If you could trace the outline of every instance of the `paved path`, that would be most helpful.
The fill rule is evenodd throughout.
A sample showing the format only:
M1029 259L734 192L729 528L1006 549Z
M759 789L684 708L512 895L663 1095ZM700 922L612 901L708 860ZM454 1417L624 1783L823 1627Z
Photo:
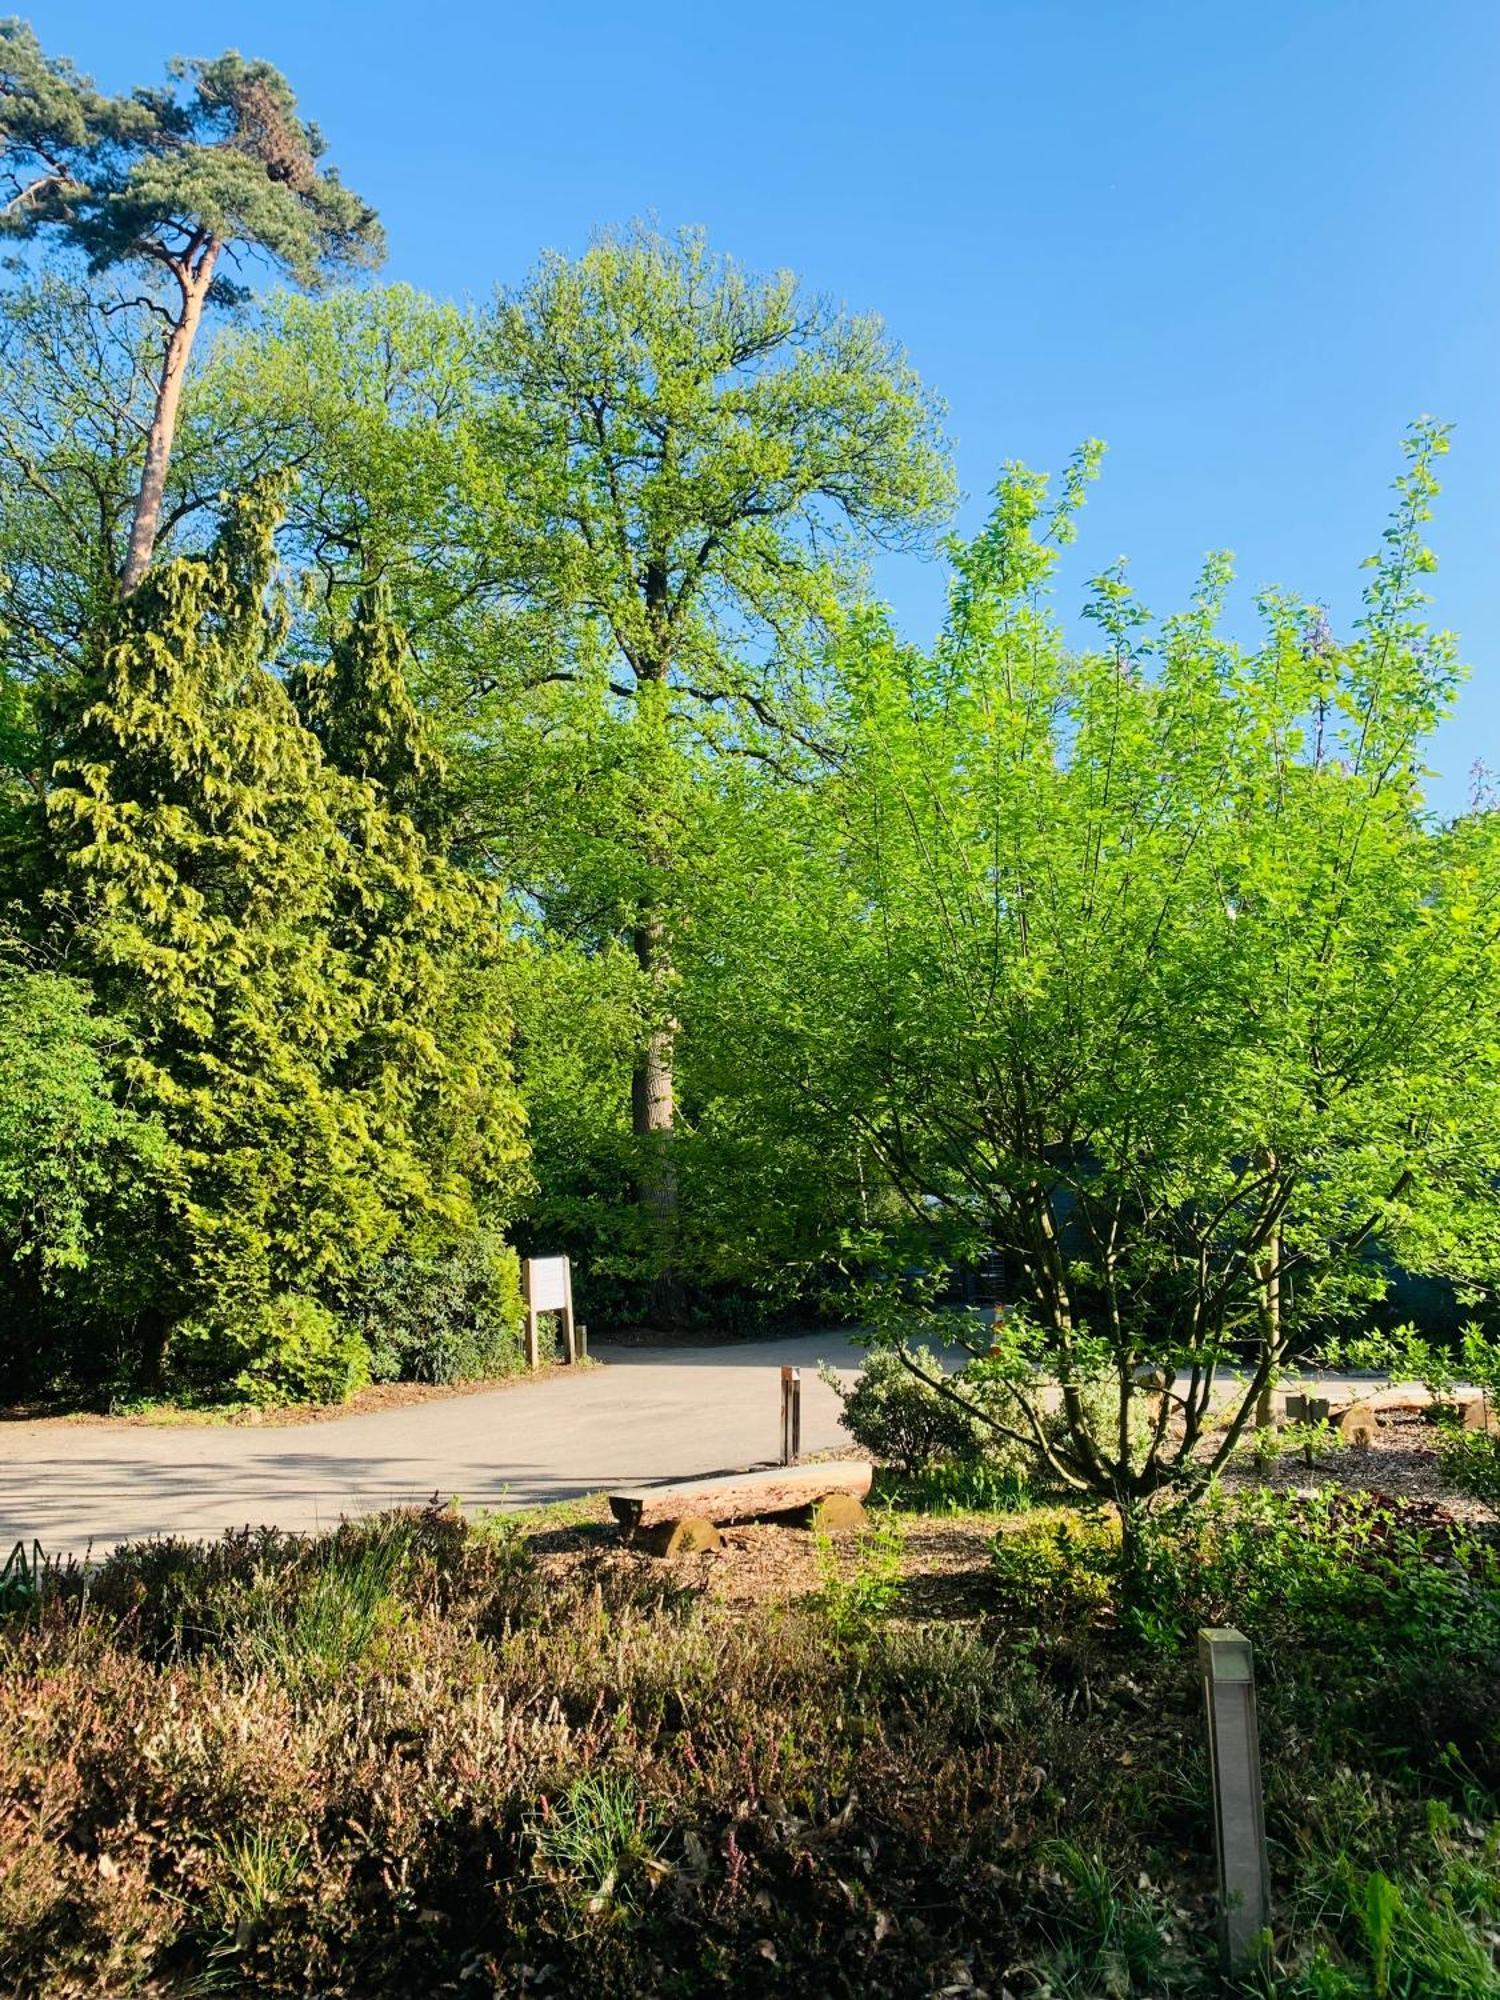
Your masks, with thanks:
M625 1483L693 1476L770 1461L779 1449L779 1365L802 1366L802 1445L807 1453L849 1442L838 1424L838 1398L815 1374L823 1357L851 1375L863 1359L842 1334L832 1331L788 1340L686 1349L600 1348L600 1364L572 1378L562 1373L496 1390L313 1424L273 1427L92 1425L55 1422L0 1424L0 1561L15 1540L36 1538L49 1553L103 1551L123 1540L165 1534L206 1537L249 1522L307 1531L334 1525L340 1517L442 1495L485 1506L532 1506Z

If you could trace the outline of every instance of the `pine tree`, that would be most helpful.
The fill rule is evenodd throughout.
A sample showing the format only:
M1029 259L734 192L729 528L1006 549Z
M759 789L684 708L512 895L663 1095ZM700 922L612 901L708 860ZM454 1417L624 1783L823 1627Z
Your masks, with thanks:
M241 245L254 249L300 284L317 285L329 272L379 262L384 240L375 212L320 163L325 142L315 126L303 121L289 83L272 65L228 52L213 60L174 60L167 86L110 98L65 59L48 57L25 21L0 21L0 228L11 235L56 237L83 253L91 275L126 267L161 288L150 302L165 321L165 339L121 586L126 595L137 587L153 556L183 385L204 309L242 301L245 289L225 276L226 253Z

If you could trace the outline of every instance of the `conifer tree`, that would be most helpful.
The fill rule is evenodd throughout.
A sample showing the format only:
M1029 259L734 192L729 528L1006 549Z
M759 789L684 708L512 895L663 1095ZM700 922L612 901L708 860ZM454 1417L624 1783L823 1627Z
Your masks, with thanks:
M301 284L316 285L327 273L380 261L383 236L373 210L319 163L325 144L316 127L303 120L288 82L272 65L228 52L214 60L174 60L167 85L114 97L102 93L66 59L47 57L27 23L0 20L0 227L12 235L57 237L83 253L91 275L124 268L142 274L165 327L161 361L121 588L127 596L141 582L154 550L184 378L206 306L241 302L246 292L224 269L236 246L253 249Z
M406 1229L460 1232L501 1195L522 1158L521 1124L506 1066L499 912L484 891L439 857L371 775L336 769L271 667L280 631L271 586L276 497L262 490L234 503L210 552L159 566L123 607L74 727L48 805L57 898L77 926L74 957L89 968L100 1000L136 1037L127 1079L137 1107L158 1119L181 1153L182 1180L156 1235L157 1285L141 1346L149 1374L198 1352L252 1391L342 1392L368 1365L362 1345L335 1317L347 1293ZM351 641L341 669L325 670L353 741L358 645ZM394 640L376 622L362 651L379 667L394 662ZM371 696L369 733L401 706L389 684Z

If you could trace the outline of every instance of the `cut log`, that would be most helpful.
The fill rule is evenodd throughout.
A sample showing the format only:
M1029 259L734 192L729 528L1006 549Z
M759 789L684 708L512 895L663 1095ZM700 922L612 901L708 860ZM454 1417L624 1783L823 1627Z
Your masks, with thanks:
M835 1494L847 1494L860 1501L869 1493L874 1469L869 1461L833 1461L826 1463L722 1475L694 1481L626 1489L607 1496L613 1516L622 1527L635 1531L693 1518L720 1524L807 1509Z
M1367 1448L1375 1442L1377 1423L1375 1412L1368 1402L1356 1402L1343 1409L1337 1416L1337 1429L1346 1444Z
M816 1532L833 1535L856 1532L865 1527L868 1518L862 1500L851 1492L837 1492L827 1496L813 1505L808 1511L807 1525Z
M722 1539L714 1523L705 1519L690 1516L637 1531L633 1538L638 1545L655 1555L665 1557L720 1550Z

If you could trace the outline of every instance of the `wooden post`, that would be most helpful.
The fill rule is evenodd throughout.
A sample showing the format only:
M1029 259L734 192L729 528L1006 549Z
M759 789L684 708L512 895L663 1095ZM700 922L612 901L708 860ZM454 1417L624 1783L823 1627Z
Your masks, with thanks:
M1198 1635L1208 1729L1219 1880L1219 1932L1222 1963L1231 1976L1245 1972L1263 1956L1270 1923L1270 1891L1251 1644L1236 1628L1203 1628Z
M533 1288L531 1268L532 1259L524 1259L521 1266L522 1288L524 1311L525 1362L528 1370L535 1371L539 1364L538 1315L532 1303Z
M575 1365L579 1357L575 1324L571 1283L571 1259L563 1259L563 1302L561 1310L565 1361Z
M801 1372L799 1368L784 1365L781 1370L781 1464L790 1466L797 1463L800 1456L800 1398Z
M576 1329L577 1357L580 1361L588 1359L588 1331L586 1323L579 1322Z

